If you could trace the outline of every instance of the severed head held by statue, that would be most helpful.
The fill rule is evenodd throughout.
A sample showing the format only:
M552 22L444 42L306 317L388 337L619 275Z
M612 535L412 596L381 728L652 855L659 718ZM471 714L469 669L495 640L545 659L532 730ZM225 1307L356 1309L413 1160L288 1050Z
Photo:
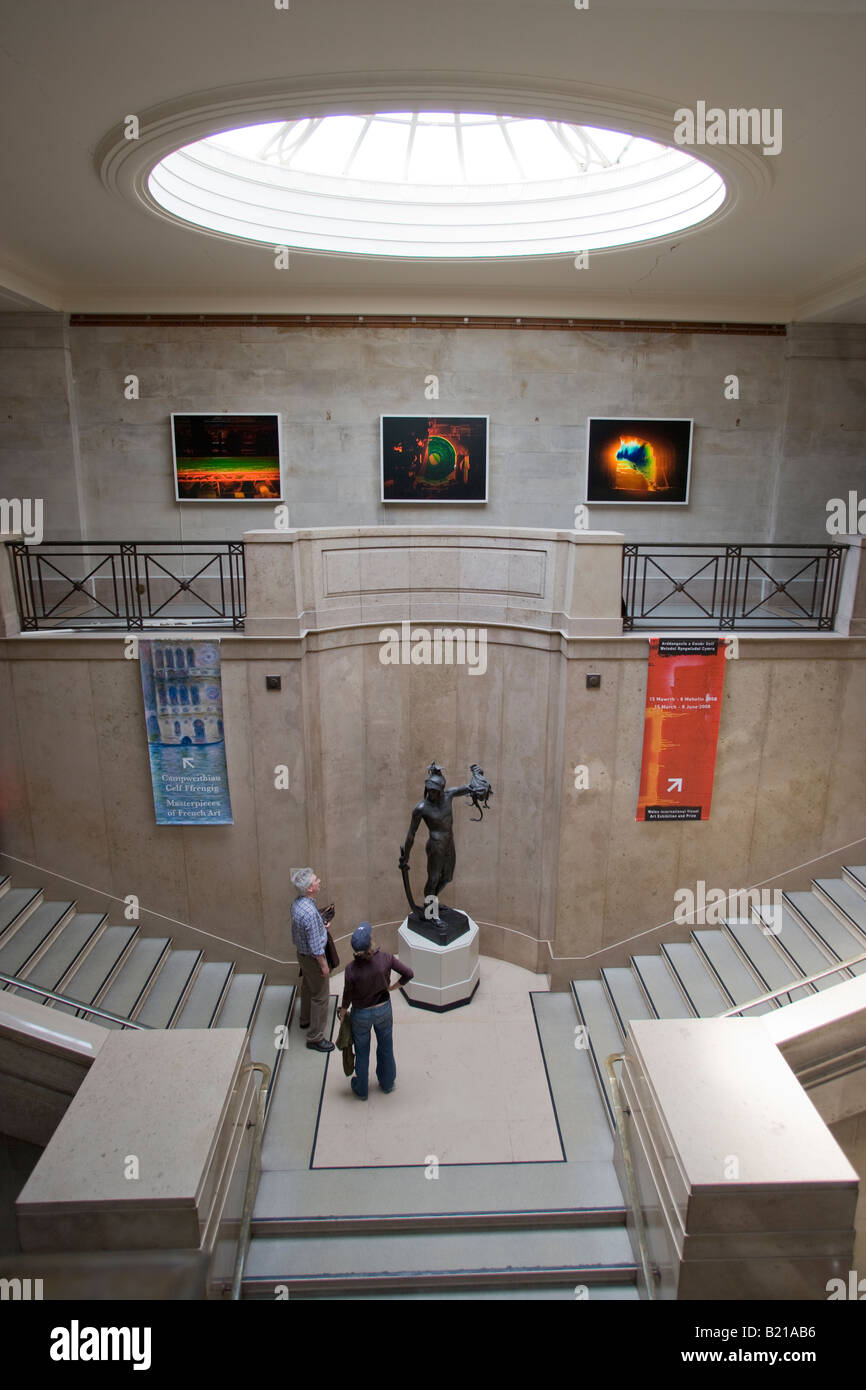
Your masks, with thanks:
M400 848L399 864L410 909L408 921L412 929L435 943L445 945L456 939L469 929L469 920L463 912L440 905L439 894L453 879L456 860L452 821L452 802L455 797L467 796L480 815L472 820L481 820L493 789L483 775L483 769L476 764L470 765L471 779L467 785L447 788L443 770L435 761L428 766L423 798L413 809L410 826L405 842ZM409 859L416 833L422 820L428 828L427 853L427 877L424 890L424 903L421 907L413 900L409 876Z

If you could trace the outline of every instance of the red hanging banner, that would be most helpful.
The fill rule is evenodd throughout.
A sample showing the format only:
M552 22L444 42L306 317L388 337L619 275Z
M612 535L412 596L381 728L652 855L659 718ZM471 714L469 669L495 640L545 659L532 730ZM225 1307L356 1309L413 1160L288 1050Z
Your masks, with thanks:
M708 820L710 813L726 659L726 643L717 639L651 638L650 643L641 780L636 820L641 821Z

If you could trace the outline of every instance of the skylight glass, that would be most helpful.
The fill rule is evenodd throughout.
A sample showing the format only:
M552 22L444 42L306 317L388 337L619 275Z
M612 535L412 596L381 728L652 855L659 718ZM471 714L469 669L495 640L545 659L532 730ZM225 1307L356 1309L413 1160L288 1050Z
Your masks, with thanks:
M390 113L338 115L248 126L208 137L169 154L151 172L147 186L153 199L173 217L228 237L309 251L423 259L548 256L627 245L680 231L707 219L726 199L725 183L714 169L682 150L628 134L542 119L453 112Z

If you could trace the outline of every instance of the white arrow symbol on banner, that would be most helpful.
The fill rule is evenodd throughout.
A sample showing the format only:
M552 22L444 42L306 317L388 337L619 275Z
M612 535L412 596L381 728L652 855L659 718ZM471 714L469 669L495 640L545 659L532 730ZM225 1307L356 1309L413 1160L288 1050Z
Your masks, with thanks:
M677 791L682 791L683 787L683 778L668 778L668 792Z
M182 757L182 767L194 767L194 760L190 757Z

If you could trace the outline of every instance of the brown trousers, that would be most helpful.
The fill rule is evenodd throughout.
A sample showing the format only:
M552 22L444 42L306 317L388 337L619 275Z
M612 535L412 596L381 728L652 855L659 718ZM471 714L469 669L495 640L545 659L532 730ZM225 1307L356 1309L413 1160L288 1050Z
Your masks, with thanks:
M298 954L298 962L301 973L301 990L300 1023L311 1025L306 1042L315 1042L327 1040L327 1019L330 994L330 977L323 974L319 963L316 957Z

